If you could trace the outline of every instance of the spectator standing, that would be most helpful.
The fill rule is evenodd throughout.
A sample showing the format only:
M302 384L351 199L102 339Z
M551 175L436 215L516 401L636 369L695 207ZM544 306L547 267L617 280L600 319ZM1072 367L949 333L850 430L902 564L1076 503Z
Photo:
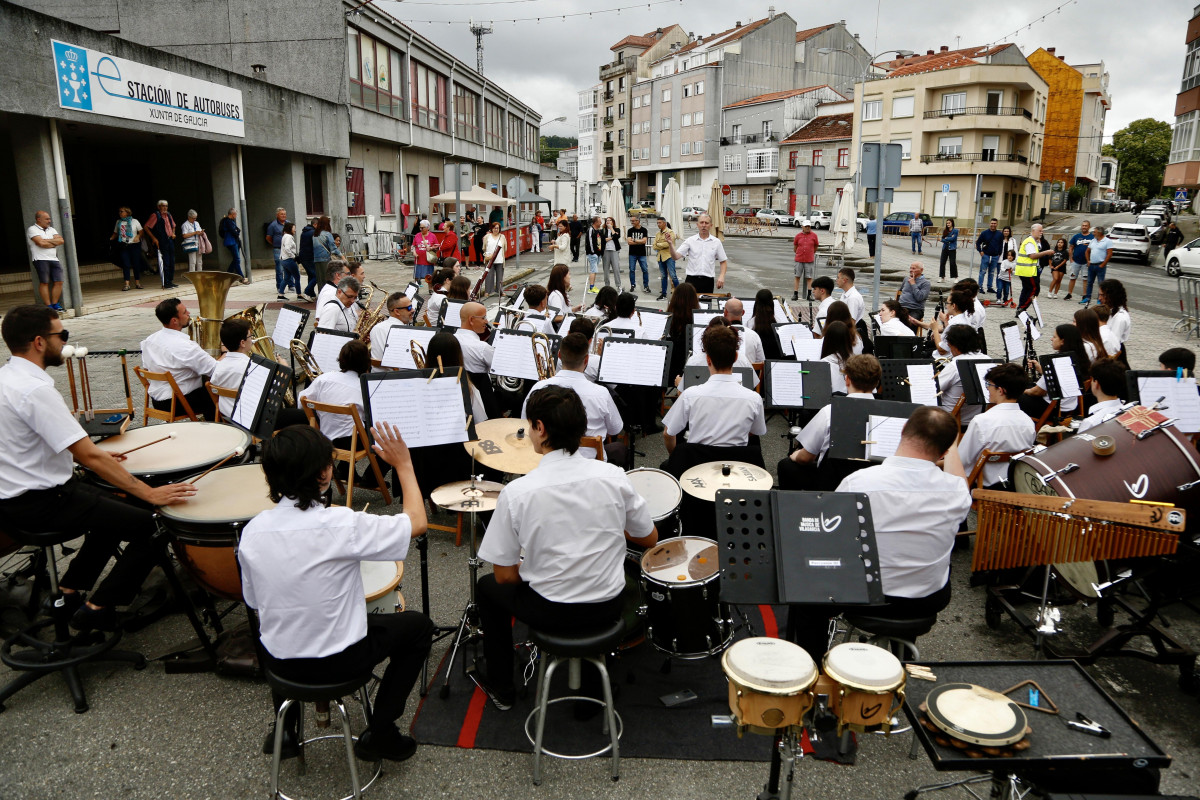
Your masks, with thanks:
M1015 274L1021 280L1022 288L1018 306L1019 311L1026 309L1035 295L1035 280L1040 268L1040 259L1051 256L1052 251L1047 242L1043 247L1042 224L1034 223L1031 227L1031 234L1023 239L1017 252Z
M997 218L992 218L987 229L980 232L975 244L977 251L980 255L980 267L977 281L981 291L999 293L999 289L996 284L996 277L1000 267L1000 263L1004 250L1004 235L998 228L998 222Z
M308 280L304 293L305 297L311 302L316 302L316 292L320 289L320 278L315 267L313 240L318 220L313 218L303 228L298 239L297 261L304 267Z
M1067 266L1071 259L1071 252L1066 240L1060 237L1054 244L1054 250L1050 258L1052 281L1047 295L1047 299L1056 299L1064 276L1067 270Z
M285 277L285 289L292 286L296 293L296 300L301 302L304 298L301 293L299 267L297 262L298 248L298 243L295 237L295 224L289 221L284 224L284 230L281 240L281 264ZM280 299L286 300L286 296L280 295Z
M924 222L920 212L914 214L913 218L909 221L909 231L913 253L922 253Z
M656 253L661 279L661 288L658 300L666 299L667 281L669 275L674 290L679 284L676 272L676 265L671 253L675 235L665 217L660 216L657 220L658 231L655 236L653 247Z
M611 270L614 284L620 293L620 282L619 255L621 247L621 232L617 227L614 217L605 217L604 226L601 231L602 243L601 247L602 263L605 279L605 285L609 285L609 274ZM631 289L635 288L637 284L631 284Z
M542 232L545 226L545 221L539 210L536 211L531 224L531 252L541 252L541 242Z
M812 281L815 276L815 256L819 241L818 236L811 229L811 222L806 218L802 224L802 230L793 238L794 262L794 287L792 300L796 301L800 298L798 294L801 280L805 280L806 295L811 292Z
M579 219L577 214L572 214L569 222L570 244L571 259L572 263L577 263L580 255L580 243L585 233L587 226Z
M181 226L182 242L182 249L187 254L189 271L203 271L203 255L200 251L199 236L205 232L198 222L197 212L193 209L189 209L187 213L187 221Z
M150 215L144 227L144 234L161 257L160 275L163 288L177 288L173 281L175 261L174 241L177 235L175 222L168 210L168 201L159 200L155 212Z
M1105 278L1107 265L1111 257L1114 245L1113 240L1105 235L1107 230L1101 226L1097 226L1093 229L1095 238L1088 244L1088 277L1084 296L1080 304L1087 305L1090 301L1094 284L1103 282Z
M435 257L438 250L438 241L436 236L430 229L430 222L426 219L422 219L418 224L418 232L414 237L412 246L415 256L414 278L418 281L422 281L432 275L433 267L431 256Z
M943 229L940 234L939 239L942 248L940 256L939 269L939 279L944 279L947 263L949 263L950 275L951 279L957 279L957 264L956 260L959 232L955 225L954 218L946 217Z
M219 225L218 234L222 243L229 251L231 255L231 263L226 271L239 275L243 284L249 283L241 268L241 231L237 223L237 208L230 207Z
M591 219L591 224L584 234L584 250L587 264L588 280L587 293L598 291L595 281L599 272L602 257L603 243L600 236L602 221L597 215Z
M286 299L284 295L285 285L281 257L281 248L284 222L288 222L286 208L278 207L275 213L275 217L267 226L265 232L265 238L268 244L272 248L275 270L277 292L280 299Z
M504 218L504 213L500 206L495 206L490 214L488 219L489 225L499 222L503 226Z
M996 302L1002 306L1014 307L1015 303L1012 298L1011 289L1012 280L1014 276L1016 255L1014 251L1005 251L1001 264L999 273L996 279L997 283Z
M920 320L924 318L925 303L931 290L931 282L923 274L923 266L921 262L915 260L910 266L908 278L902 283L897 299L901 306L906 309L910 318Z
M636 286L636 267L640 264L641 268L643 287L643 293L650 294L648 264L646 250L646 244L648 240L648 230L642 226L640 216L633 216L631 225L626 234L631 292Z
M448 221L442 223L443 236L437 248L437 258L434 264L437 267L443 266L446 260L453 258L457 261L457 257L459 250L459 237L455 231L453 222Z
M328 280L328 266L333 256L342 256L334 238L330 218L326 216L320 216L317 221L312 239L313 247L314 270L316 274L319 285L323 286Z
M1183 234L1178 228L1175 222L1170 222L1163 243L1163 249L1164 263L1168 257L1170 252L1181 244L1183 238Z
M874 258L875 254L877 229L877 221L873 216L865 223L865 229L870 258Z
M503 282L504 264L507 246L507 241L502 232L502 221L496 220L489 223L489 231L484 238L482 255L485 265L494 253L495 257L485 282L485 289L487 293L503 293Z
M33 266L38 276L38 292L43 304L57 311L63 310L60 300L62 292L63 270L57 249L65 241L60 233L50 225L51 219L49 212L40 210L35 213L35 223L28 228L26 233Z
M119 216L110 239L116 241L116 261L122 268L124 280L123 292L130 290L130 274L132 270L135 287L141 290L140 278L143 264L140 245L143 229L139 221L132 217L132 213L130 207L120 207Z
M1071 252L1071 259L1067 269L1068 291L1063 300L1071 300L1080 271L1086 271L1088 260L1088 245L1094 239L1089 221L1085 220L1081 223L1080 232L1073 235L1069 241L1069 245Z
M570 245L571 241L570 230L570 224L565 218L561 218L557 224L557 235L550 247L552 255L552 266L565 265L569 265L570 261Z

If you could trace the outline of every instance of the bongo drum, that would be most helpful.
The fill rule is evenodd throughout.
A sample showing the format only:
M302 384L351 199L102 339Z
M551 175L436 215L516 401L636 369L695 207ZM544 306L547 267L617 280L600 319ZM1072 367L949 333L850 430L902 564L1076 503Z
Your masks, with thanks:
M268 495L267 481L260 464L248 464L214 470L195 483L197 494L182 503L158 508L158 516L162 525L171 535L176 556L202 588L219 597L240 602L243 598L236 554L240 533L247 523L262 511L276 507Z
M653 521L661 538L670 538L680 535L679 517L679 509L682 498L682 491L679 481L671 474L663 470L645 467L631 469L626 473L635 490L646 502Z
M754 733L773 735L778 729L801 724L814 701L812 686L816 683L819 673L807 651L791 642L775 638L756 637L737 641L722 656L722 667L729 681L729 707L740 732L744 729Z
M179 422L132 429L123 434L105 439L96 445L101 449L115 454L129 451L121 465L133 475L154 486L180 481L187 476L197 474L241 450L243 460L249 457L249 447L252 440L249 434L231 425L206 422Z
M716 541L697 537L682 536L669 539L646 551L641 560L641 583L646 602L649 638L657 649L674 657L686 659L715 655L726 648L733 635L733 627L726 605L719 601L719 570Z
M906 673L898 658L884 648L864 643L843 643L832 648L825 655L823 664L831 709L838 717L838 735L847 727L862 732L866 727L881 726L885 732L890 733L893 717L903 703Z
M387 613L394 613L405 610L405 602L400 589L404 572L404 561L365 561L360 563L360 572L364 588L366 606L368 614Z

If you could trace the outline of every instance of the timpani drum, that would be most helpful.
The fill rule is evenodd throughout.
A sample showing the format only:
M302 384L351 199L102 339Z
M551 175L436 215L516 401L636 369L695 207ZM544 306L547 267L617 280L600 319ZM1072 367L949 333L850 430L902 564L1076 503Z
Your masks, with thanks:
M670 656L683 659L701 658L723 652L733 637L733 626L726 604L719 602L719 584L720 574L716 542L698 537L683 536L665 540L645 552L641 561L641 583L648 619L648 635L655 647Z
M252 440L249 434L231 425L206 422L177 422L132 429L123 434L105 439L96 445L101 449L116 454L139 448L129 453L121 464L129 472L152 486L156 486L179 481L188 476L197 474L231 456L244 460L249 458L249 447ZM240 450L243 456L234 455Z
M636 492L646 501L651 518L654 523L661 538L672 538L680 535L679 509L682 498L682 490L679 481L671 474L663 470L645 467L631 469L626 473Z
M202 588L219 597L235 601L243 601L236 551L241 531L258 513L276 507L268 495L267 482L260 463L221 468L210 473L194 483L198 493L183 503L159 508L158 515L162 525L172 537L175 554Z
M829 650L823 659L824 685L817 694L828 693L830 706L838 719L838 735L847 727L861 732L869 727L880 726L885 733L890 733L893 718L903 704L906 680L906 673L899 659L886 649L865 643L842 643Z
M801 724L814 702L813 686L820 675L808 652L792 642L776 638L754 637L737 641L722 655L722 667L729 681L729 707L736 725L753 733L773 735L780 729Z
M387 613L396 613L405 609L405 601L400 590L404 572L404 561L365 561L360 563L360 573L364 588L365 600L368 614Z

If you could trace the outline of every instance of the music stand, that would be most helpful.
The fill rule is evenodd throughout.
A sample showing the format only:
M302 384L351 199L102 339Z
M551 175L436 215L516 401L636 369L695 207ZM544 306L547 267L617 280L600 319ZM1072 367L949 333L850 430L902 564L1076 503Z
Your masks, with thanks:
M1128 392L1127 399L1145 406L1153 406L1161 397L1164 404L1161 408L1169 413L1180 431L1190 434L1200 431L1200 396L1197 392L1197 384L1194 376L1182 377L1171 371L1151 370L1126 371Z
M898 359L907 360L922 359L925 354L923 337L915 336L875 336L873 340L876 356L881 362L887 359Z
M703 351L701 339L706 326L692 324L686 325L685 336L685 340L687 344L687 357L689 358L697 351Z
M869 457L867 432L871 417L883 417L907 420L922 405L911 403L839 396L832 398L830 425L830 447L825 458L865 460L879 459L878 455Z
M680 387L680 391L706 383L711 376L711 372L707 366L693 366L684 366ZM733 374L739 377L743 387L754 390L754 369L742 367L733 367Z
M1005 350L1005 357L1007 361L1023 361L1027 350L1022 338L1026 333L1023 326L1016 320L1011 320L1001 324L1000 329Z
M779 343L783 355L794 356L792 340L798 334L803 335L803 332L808 332L808 338L813 338L811 329L807 324L796 322L787 322L783 323L773 323L773 329Z
M644 338L651 339L660 339L664 337L670 325L671 314L657 309L638 307L636 309L640 324L643 330Z
M357 333L316 327L310 336L308 346L309 352L317 366L323 372L333 372L338 370L338 356L342 348L348 341L359 338Z
M898 402L913 403L912 394L912 378L909 367L925 367L932 370L932 362L928 359L889 359L880 359L882 378L878 393L878 399ZM936 394L939 390L936 375L932 375L932 388L935 398L933 405L936 405ZM909 338L907 337L887 337L891 338Z
M380 363L381 367L393 369L414 369L418 368L412 357L412 350L411 343L416 340L423 348L427 349L430 341L439 331L435 328L424 326L401 325L397 324L390 327L387 331L384 350Z
M468 301L447 298L440 306L438 319L436 323L438 327L452 332L461 326L461 312L462 308Z
M387 422L398 428L409 449L444 444L476 440L475 421L470 411L469 381L464 380L465 372L461 367L445 369L436 368L375 373L366 373L360 376L366 427L370 430L378 421ZM426 415L413 413L413 409L436 409L438 413ZM461 417L454 414L455 410L461 411ZM451 387L447 380L456 384Z
M984 383L984 375L993 368L1004 363L998 359L960 359L956 361L963 390L964 404L984 406L990 402ZM968 366L964 370L964 365Z
M287 366L256 354L249 354L250 362L240 384L232 412L227 421L259 439L268 439L273 435L279 411L283 405L285 393L292 380L292 370Z
M1037 357L1042 367L1042 375L1045 380L1047 391L1047 397L1052 400L1060 400L1081 397L1083 393L1073 362L1068 354L1053 353Z
M832 393L832 372L827 361L808 361L798 362L787 359L765 361L764 366L763 393L764 406L768 408L793 410L800 409L817 410L829 404ZM799 386L794 378L799 375Z
M597 374L597 383L643 386L661 388L667 385L669 374L672 346L671 341L661 341L634 339L605 341Z
M723 316L723 311L718 310L712 311L707 311L695 310L693 313L693 325L703 328L707 326L710 320L715 317Z
M546 337L549 342L548 366L553 366L557 360L558 347L562 337L556 335L530 331L509 329L498 329L494 332L491 343L495 351L488 374L502 377L519 378L535 382L541 379L534 356L534 334Z
M271 338L274 345L285 350L290 350L291 340L299 339L310 315L310 310L286 303L279 311L272 331Z

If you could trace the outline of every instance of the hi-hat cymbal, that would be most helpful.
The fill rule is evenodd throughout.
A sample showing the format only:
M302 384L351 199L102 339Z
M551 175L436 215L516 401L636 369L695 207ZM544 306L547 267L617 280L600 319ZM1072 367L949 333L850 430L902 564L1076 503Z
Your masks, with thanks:
M769 471L755 465L744 462L732 461L717 461L695 466L683 473L680 483L683 491L698 499L713 502L717 491L721 489L770 489L774 483Z
M433 490L430 497L434 504L449 511L458 512L481 512L492 511L496 508L498 495L503 488L503 484L490 481L476 481L473 487L470 480L449 483Z
M534 450L532 440L529 435L529 424L527 420L511 418L499 418L476 423L475 427L479 440L464 443L464 447L479 463L506 473L523 475L533 470L540 462L542 455Z

